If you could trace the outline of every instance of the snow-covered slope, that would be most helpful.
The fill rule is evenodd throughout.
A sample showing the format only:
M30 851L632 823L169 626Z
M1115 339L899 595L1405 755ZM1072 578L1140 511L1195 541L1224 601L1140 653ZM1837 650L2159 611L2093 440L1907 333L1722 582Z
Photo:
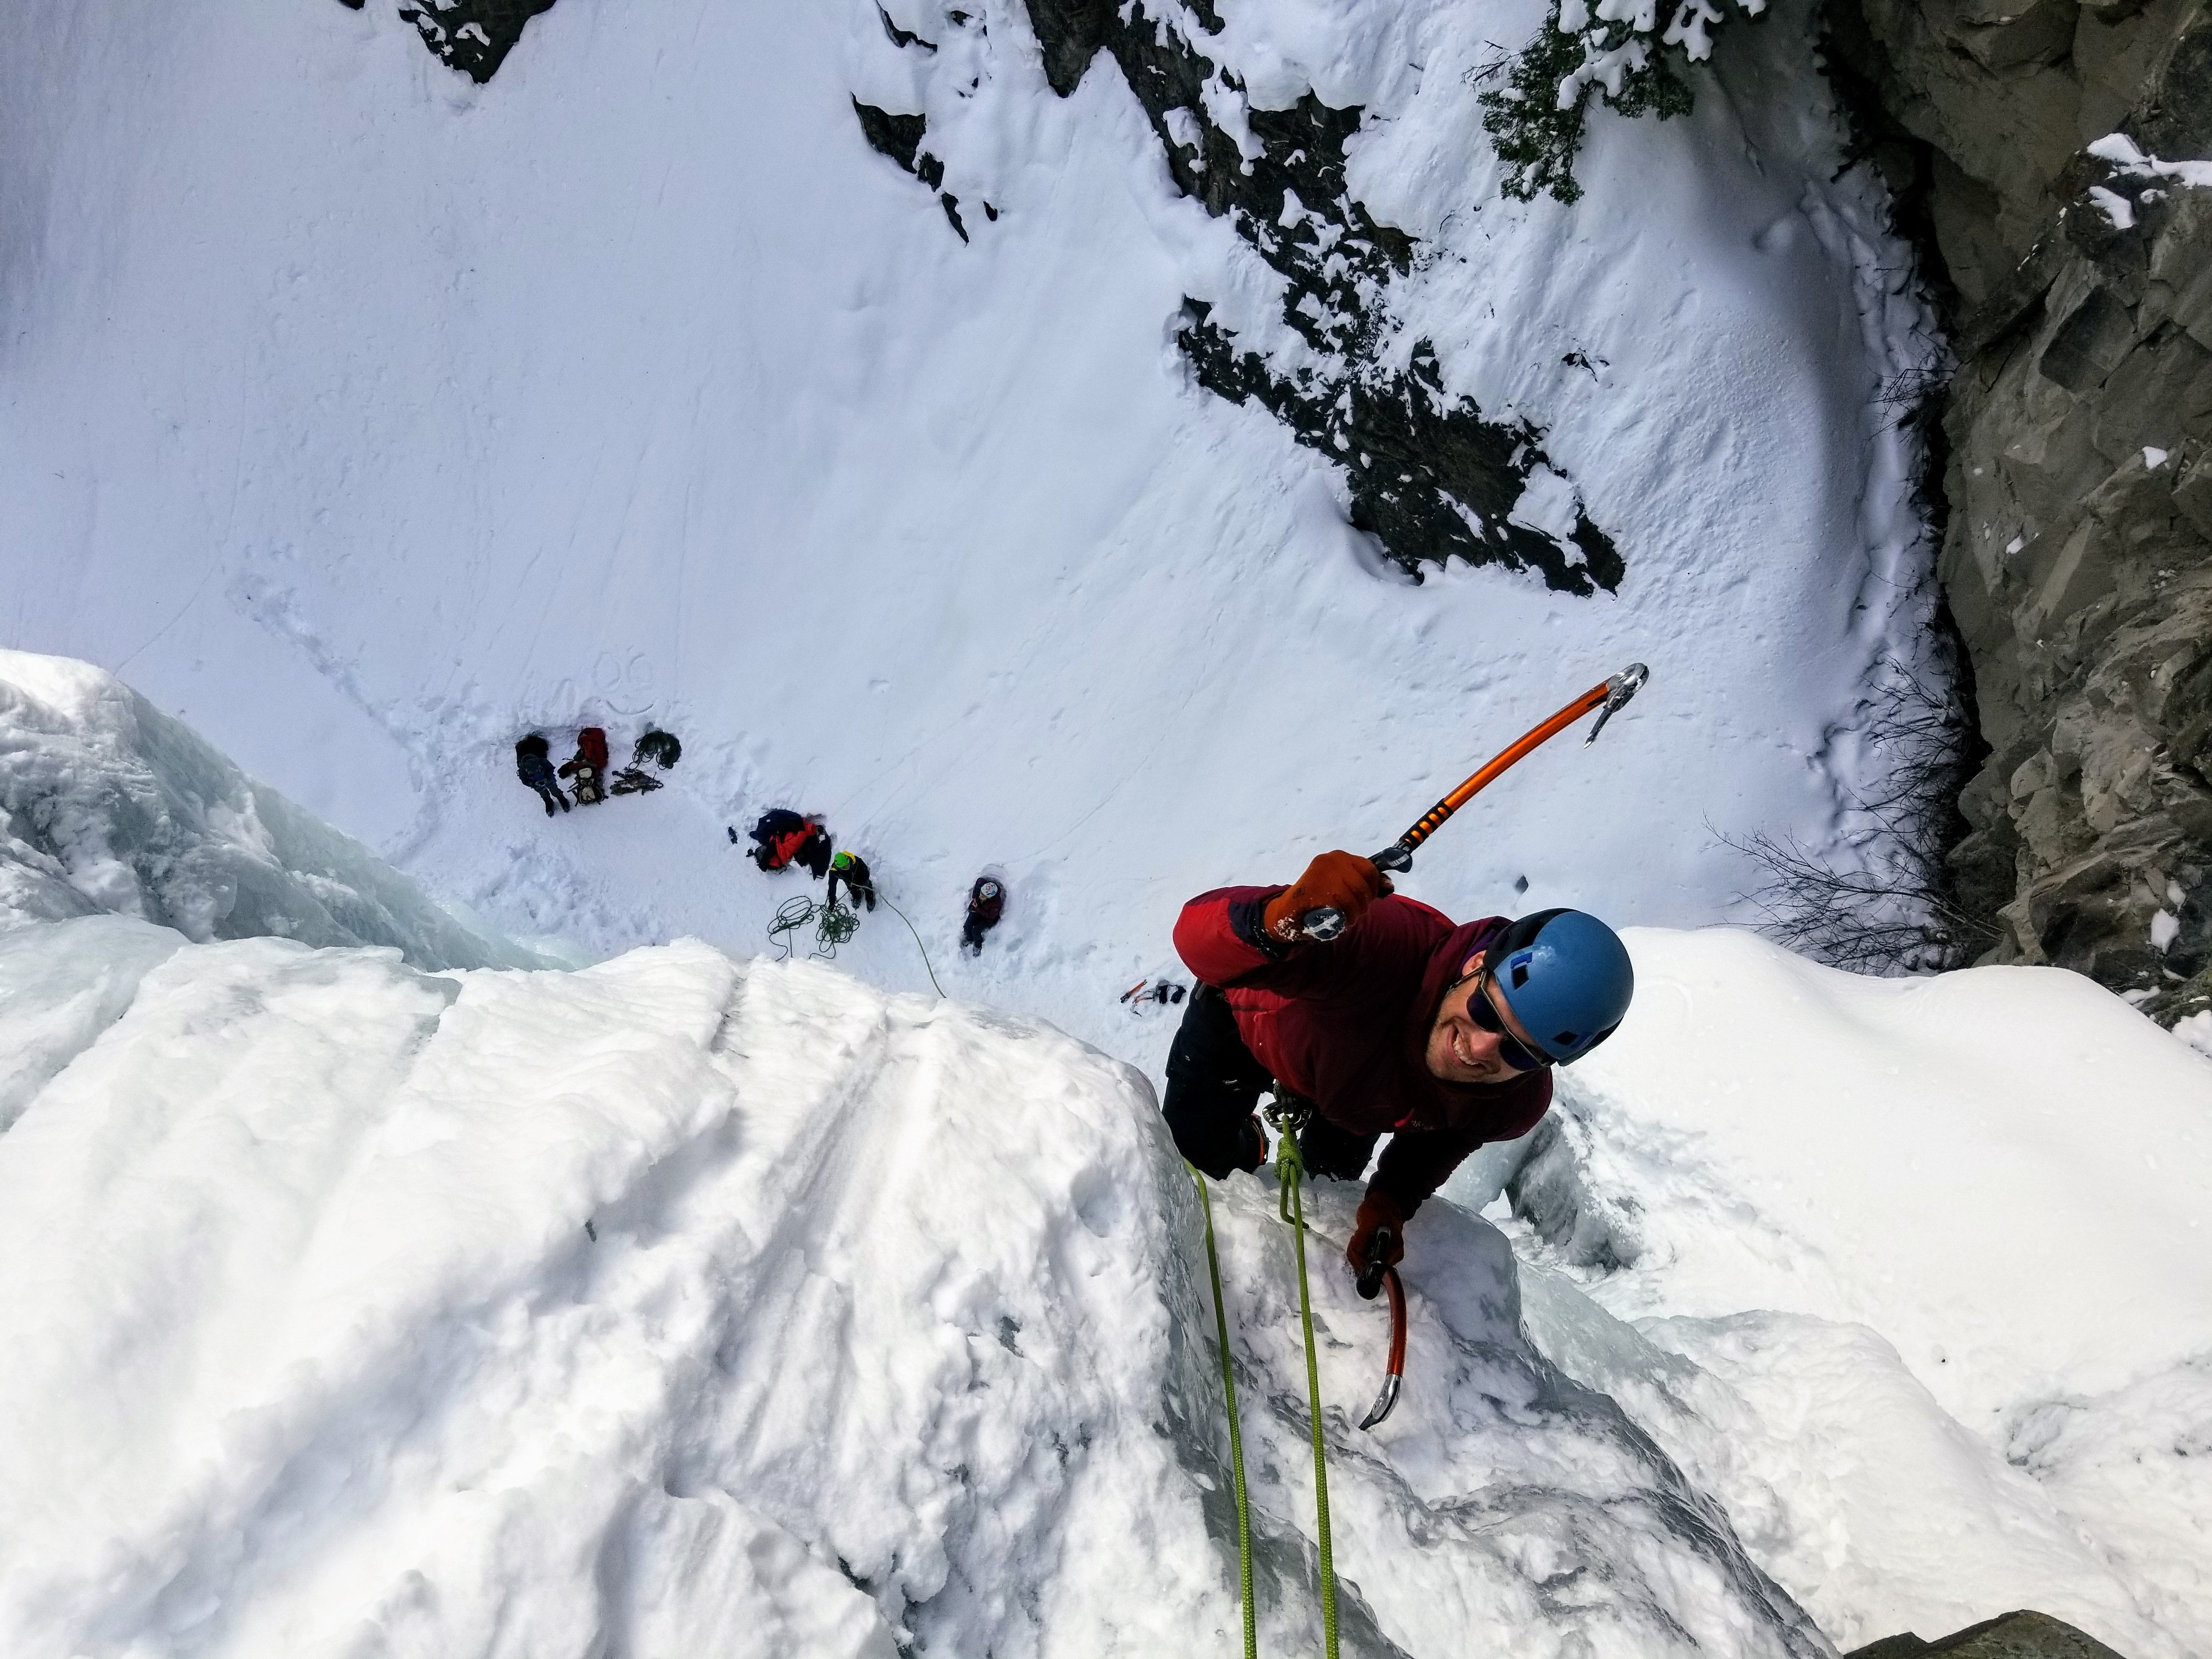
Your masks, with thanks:
M315 945L389 945L422 968L519 965L538 958L488 930L455 919L372 853L242 773L206 742L111 676L81 662L0 650L0 927L106 913L146 919L198 941L276 934ZM20 1017L13 1008L0 1008L0 1021Z
M1046 1027L865 988L820 966L741 965L697 943L640 951L581 972L419 974L385 954L253 939L133 956L132 923L100 917L21 930L3 943L73 972L97 954L132 988L127 1012L50 1079L0 1141L0 1248L12 1275L0 1322L0 1649L17 1656L421 1654L1144 1654L1229 1650L1237 1627L1233 1537L1194 1198L1140 1077ZM1318 1290L1348 1653L1462 1653L1469 1629L1524 1654L1815 1656L1829 1650L1735 1544L1724 1516L1604 1399L1565 1380L1520 1335L1510 1251L1486 1223L1439 1212L1428 1277L1415 1276L1414 1392L1377 1434L1351 1429L1380 1375L1379 1314L1326 1272ZM1313 1645L1310 1471L1287 1237L1261 1184L1245 1180L1218 1206L1237 1331L1268 1650ZM1317 1225L1341 1231L1343 1192L1322 1195Z
M86 915L0 931L0 1649L33 1655L688 1651L742 1631L741 1651L1150 1652L1229 1640L1236 1619L1221 1416L1193 1194L1139 1074L1041 1024L863 987L814 964L742 964L697 942L635 951L581 972L416 969L398 954L266 938L198 943L136 915ZM1351 1427L1379 1380L1384 1322L1334 1266L1357 1187L1314 1191L1316 1324L1349 1651L1454 1654L1476 1626L1534 1653L1817 1655L1897 1628L1944 1629L2034 1601L2142 1659L2201 1654L2211 1509L2212 1303L2195 1237L2212 1167L2212 1066L2102 991L2060 971L2004 969L1888 983L1820 970L1739 933L1633 932L1641 1000L1523 1145L1486 1150L1410 1228L1408 1394L1377 1433ZM1259 1602L1273 1648L1312 1644L1314 1528L1291 1243L1267 1184L1238 1176L1215 1198L1255 1501ZM126 790L87 792L83 840L131 820ZM100 684L73 665L32 664L65 684Z
M1487 1150L1451 1189L1478 1206L1510 1180L1520 1245L1532 1255L1531 1328L1547 1353L1582 1381L1610 1392L1726 1502L1753 1551L1846 1644L1911 1627L1929 1634L2031 1603L2075 1621L2131 1656L2212 1650L2212 1065L2087 980L2058 969L1991 967L1917 981L1872 981L1809 964L1744 933L1719 929L1691 934L1632 930L1638 1000L1614 1040L1565 1074L1553 1115L1519 1146Z
M1863 767L1862 689L1883 656L1918 657L1924 564L1893 401L1933 356L1865 175L1843 161L1804 0L1727 33L1688 120L1594 123L1580 204L1504 203L1476 100L1542 5L1219 3L1207 116L1230 128L1312 94L1365 112L1345 148L1348 188L1419 252L1368 297L1380 369L1435 351L1438 387L1539 429L1556 471L1522 516L1601 525L1624 561L1618 592L1578 598L1498 566L1405 580L1346 520L1350 467L1200 386L1175 339L1196 300L1279 373L1310 366L1277 270L1187 194L1113 59L1056 97L1021 0L556 3L483 88L437 65L389 5L21 3L0 70L0 640L114 668L279 787L506 928L605 953L688 934L744 952L787 893L738 861L721 829L775 803L823 811L915 921L950 988L1154 1061L1168 1033L1111 999L1164 965L1175 904L1221 879L1289 878L1319 846L1378 844L1502 740L1632 657L1656 679L1595 750L1547 750L1454 823L1406 885L1461 915L1572 901L1629 921L1708 921L1747 883L1713 830L1832 839ZM451 975L236 932L401 944L420 965L477 959L357 923L353 902L435 928L141 704L98 692L142 736L93 758L145 783L81 800L52 732L11 752L81 817L68 849L12 828L17 928L0 941L0 1228L19 1291L0 1304L8 1645L37 1653L694 1650L736 1631L777 1650L1190 1649L1234 1630L1218 1436L1188 1196L1127 1076L1041 1028L677 946L569 975ZM1411 1391L1379 1437L1333 1430L1354 1649L1462 1651L1475 1628L1516 1652L1815 1648L1760 1570L1848 1640L2044 1604L2142 1656L2206 1652L2206 1310L2203 1071L2112 1002L2017 976L1863 988L1727 939L1647 933L1638 1019L1579 1077L1520 1181L1527 1342L1499 1231L1441 1206L1421 1217ZM1260 1493L1271 1649L1307 1637L1304 1450L1281 1228L1241 1183L1220 1206ZM511 775L513 738L586 720L678 729L687 752L664 793L549 820ZM1321 1275L1331 1411L1370 1396L1379 1316ZM967 231L860 134L854 99L926 123ZM1009 916L979 962L951 949L961 893L985 865L1010 878ZM926 984L911 939L878 915L843 958L880 987Z
M947 984L1149 1060L1112 998L1162 965L1174 905L1223 878L1287 877L1320 847L1380 845L1501 742L1632 659L1652 663L1651 689L1589 756L1547 752L1475 806L1415 873L1413 890L1458 913L1571 901L1656 923L1711 920L1749 880L1709 828L1832 834L1861 684L1882 652L1917 655L1919 530L1905 484L1911 444L1876 393L1930 353L1865 170L1845 173L1805 0L1728 32L1688 119L1595 122L1580 204L1503 202L1477 102L1488 65L1539 27L1540 0L1373 7L1224 0L1220 36L1179 24L1249 90L1207 94L1230 126L1307 94L1365 112L1345 149L1348 187L1417 252L1371 298L1383 368L1432 346L1443 389L1525 422L1625 562L1618 594L1562 594L1529 574L1457 565L1414 587L1346 521L1346 467L1198 385L1174 337L1193 297L1284 372L1311 359L1279 316L1285 283L1244 239L1171 185L1158 141L1110 58L1063 100L1049 89L1024 0L900 0L890 19L936 48L897 45L875 3L558 0L483 88L438 64L390 5L25 3L0 79L0 297L9 321L0 343L0 639L111 666L275 785L522 938L562 933L601 951L690 933L749 952L781 896L734 856L721 830L778 802L825 812L921 927ZM516 734L589 720L678 730L687 754L664 793L548 823L511 774ZM854 100L924 117L972 240L860 131ZM979 963L953 951L962 895L986 864L1010 878L1009 920ZM873 921L843 957L878 984L926 986L911 939Z

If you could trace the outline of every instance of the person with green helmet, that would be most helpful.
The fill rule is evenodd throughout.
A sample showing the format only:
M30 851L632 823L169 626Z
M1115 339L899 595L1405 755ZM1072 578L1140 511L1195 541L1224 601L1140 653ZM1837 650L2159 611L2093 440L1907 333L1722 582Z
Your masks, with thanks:
M1356 1180L1389 1134L1363 1199L1347 1255L1353 1270L1402 1259L1405 1223L1477 1146L1525 1135L1549 1108L1552 1067L1577 1060L1617 1030L1633 994L1633 969L1620 936L1598 919L1571 908L1456 924L1431 907L1393 892L1388 877L1369 859L1341 850L1319 855L1295 884L1217 889L1188 902L1174 930L1177 951L1199 981L1170 1054L1163 1109L1179 1149L1194 1167L1215 1178L1261 1165L1267 1146L1255 1109L1263 1091L1304 1106L1300 1156L1313 1174ZM1342 913L1344 930L1326 942L1305 936L1301 919L1322 906Z
M866 861L852 852L842 849L836 852L830 861L825 901L831 905L836 902L838 886L842 881L856 910L863 905L872 912L877 902L871 872Z

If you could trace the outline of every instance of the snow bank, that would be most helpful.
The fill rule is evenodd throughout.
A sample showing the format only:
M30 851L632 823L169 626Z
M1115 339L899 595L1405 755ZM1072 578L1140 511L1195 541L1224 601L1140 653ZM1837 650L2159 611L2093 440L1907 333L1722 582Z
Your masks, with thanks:
M496 936L459 922L376 856L246 775L193 732L107 673L83 663L0 650L0 925L111 913L160 924L196 941L276 934L315 945L390 945L422 968L519 965L538 958Z
M46 1083L125 1012L143 975L186 942L176 932L129 917L95 915L40 927L17 927L0 933L0 1063L5 1063L5 1081L0 1083L0 1131L4 1131Z
M2212 1065L2087 980L2057 969L1994 967L1912 981L1869 980L1814 966L1743 933L1631 931L1639 996L1617 1037L1563 1077L1555 1113L1524 1142L1463 1171L1452 1190L1477 1205L1509 1182L1524 1245L1556 1271L1529 1291L1540 1346L1580 1380L1608 1391L1729 1505L1753 1553L1842 1642L1951 1627L2024 1603L2065 1616L2132 1656L2212 1650L2212 1271L2204 1193L2212 1189Z
M12 1266L0 1327L0 1650L24 1655L599 1654L1122 1654L1232 1650L1237 1616L1222 1424L1192 1192L1137 1074L1043 1026L866 989L819 966L742 966L696 943L640 951L582 972L421 974L383 953L262 939L142 951L129 925L102 919L20 930L9 950L86 962L104 934L128 1011L52 1072L0 1144L0 1253ZM1510 1254L1494 1228L1440 1207L1428 1225L1446 1244L1413 1279L1414 1377L1396 1415L1373 1436L1350 1428L1379 1380L1380 1315L1326 1270L1316 1282L1348 1653L1459 1654L1473 1630L1518 1654L1817 1656L1826 1647L1735 1546L1724 1517L1607 1401L1565 1380L1521 1340ZM1255 1487L1268 1650L1310 1639L1314 1610L1304 1393L1285 1233L1261 1182L1239 1180L1219 1203ZM1316 1194L1321 1229L1341 1231L1352 1192Z

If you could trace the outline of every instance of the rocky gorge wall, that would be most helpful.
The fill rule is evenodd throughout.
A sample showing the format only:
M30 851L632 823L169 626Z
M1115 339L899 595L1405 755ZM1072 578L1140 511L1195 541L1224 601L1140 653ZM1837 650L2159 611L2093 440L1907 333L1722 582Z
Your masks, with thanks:
M1948 860L1962 907L1996 929L1988 960L2056 963L2089 974L2168 1022L2212 1004L2212 167L2174 165L2212 154L2212 15L2201 0L1832 0L1830 68L1863 116L1863 140L1889 179L1949 327L1959 364L1940 400L1942 581L1969 653L1986 757L1960 800L1968 830Z

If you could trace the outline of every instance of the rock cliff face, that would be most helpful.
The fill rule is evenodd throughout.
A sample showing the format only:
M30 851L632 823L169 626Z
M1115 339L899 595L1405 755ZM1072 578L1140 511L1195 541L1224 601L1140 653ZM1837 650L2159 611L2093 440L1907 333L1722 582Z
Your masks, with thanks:
M2019 1611L1984 1622L1931 1643L1910 1633L1893 1636L1851 1651L1844 1659L2120 1659L2115 1650L2059 1620L2033 1611Z
M1842 1659L1936 1659L1945 1654L1948 1659L2119 1659L2119 1656L2093 1638L2046 1613L2008 1613L2000 1620L1988 1620L1937 1641L1923 1641L1915 1635L1893 1636L1848 1653Z
M2056 963L2087 972L2168 1020L2212 1003L2212 168L2172 165L2212 154L2212 16L2199 0L1835 0L1830 65L1861 110L1868 143L1895 187L1950 324L1960 364L1939 411L1948 448L1940 506L1948 510L1941 576L1971 656L1987 759L1961 796L1969 832L1950 856L1961 900L2002 930L1990 959Z

